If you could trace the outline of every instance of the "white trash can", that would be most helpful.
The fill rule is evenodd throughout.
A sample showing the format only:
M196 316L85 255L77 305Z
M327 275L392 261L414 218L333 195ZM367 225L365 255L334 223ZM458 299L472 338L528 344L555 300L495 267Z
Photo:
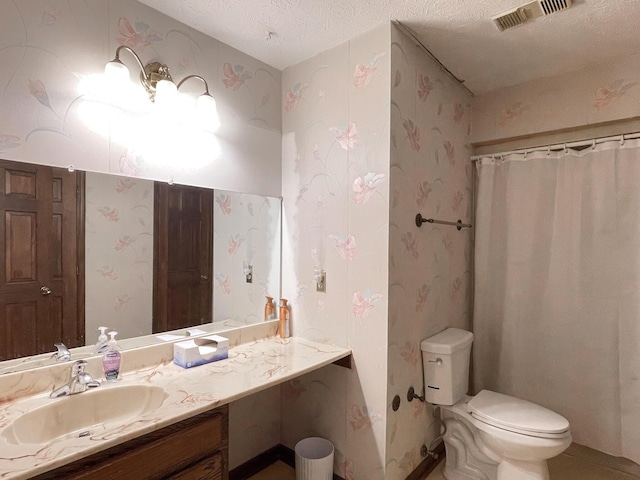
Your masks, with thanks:
M309 437L298 442L295 446L295 462L296 480L333 480L334 447L331 442L323 438L317 437Z

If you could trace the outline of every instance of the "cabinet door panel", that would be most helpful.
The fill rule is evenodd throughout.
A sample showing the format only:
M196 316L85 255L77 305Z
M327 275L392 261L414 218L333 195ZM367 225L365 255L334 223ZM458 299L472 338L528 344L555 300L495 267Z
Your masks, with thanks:
M217 452L210 457L201 461L194 465L174 475L167 477L167 480L223 480L224 453L220 452Z

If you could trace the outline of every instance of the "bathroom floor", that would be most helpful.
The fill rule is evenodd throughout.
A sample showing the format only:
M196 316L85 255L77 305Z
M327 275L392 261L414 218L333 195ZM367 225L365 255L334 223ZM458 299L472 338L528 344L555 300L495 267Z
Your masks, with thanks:
M564 453L548 461L551 480L638 480L640 477L627 473L602 465L591 462L583 458L580 458ZM446 480L442 473L442 469L444 466L444 460L438 466L425 480Z
M551 480L639 480L640 476L614 469L608 466L592 462L580 455L574 455L570 452L561 454L561 455L549 461L550 476ZM278 461L257 474L247 480L295 480L295 470L283 462ZM446 480L442 473L442 469L445 463L441 461L436 470L423 480Z

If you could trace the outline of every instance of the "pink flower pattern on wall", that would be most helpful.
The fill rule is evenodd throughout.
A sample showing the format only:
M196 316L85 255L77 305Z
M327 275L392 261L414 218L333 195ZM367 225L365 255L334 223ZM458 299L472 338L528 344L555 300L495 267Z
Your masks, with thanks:
M105 278L107 278L110 280L117 280L118 277L115 268L111 266L103 266L102 268L98 269L98 273Z
M352 235L345 236L343 233L339 233L334 235L329 235L329 238L334 244L335 249L343 260L351 260L355 258L357 254L356 249L356 238Z
M464 109L462 104L460 103L455 103L454 108L454 121L457 125L458 124L460 123L464 114Z
M379 293L374 293L368 292L362 293L358 291L354 293L352 301L352 311L355 317L360 318L366 317L374 307L376 302L384 296Z
M419 207L424 205L428 199L429 195L434 190L427 180L418 183L416 189L416 203Z
M419 360L420 360L421 352L417 344L407 342L404 348L400 350L401 355L407 363L414 367L417 365Z
M346 129L342 129L338 127L331 127L330 131L336 134L336 140L341 147L345 150L349 150L354 148L358 144L357 133L357 127L354 122L350 122Z
M426 101L429 95L433 88L433 85L430 80L428 76L419 73L417 80L418 84L418 98L422 101Z
M303 383L299 379L295 379L289 381L282 384L281 392L283 397L289 400L295 400L299 398L307 390Z
M216 203L218 204L221 211L224 215L230 215L231 213L231 197L225 194L220 194L215 197Z
M220 273L215 275L215 278L223 294L228 295L231 293L230 279L227 275L221 274Z
M285 105L284 110L288 113L292 112L297 106L300 100L303 98L302 95L308 84L296 83L293 88L286 93L285 100Z
M420 140L420 133L419 128L415 125L413 121L409 119L405 119L403 122L404 127L407 132L407 138L409 139L411 147L415 152L419 152L421 147L419 142Z
M20 146L21 138L14 135L0 134L0 151L6 150Z
M446 154L448 160L451 166L455 166L455 148L450 141L449 142L448 140L444 142L444 147Z
M356 89L360 89L366 87L369 83L372 76L377 69L377 64L381 58L386 54L383 53L378 53L371 62L366 65L360 64L361 63L356 64L355 69L353 74L354 80L353 84Z
M106 220L110 222L117 222L120 220L118 210L114 208L106 206L105 207L101 207L97 209L99 213L101 213Z
M412 232L407 232L401 236L401 242L405 245L406 251L410 254L416 259L419 257L419 253L417 245L417 238L413 236Z
M120 35L117 39L119 44L133 48L143 49L155 42L158 42L162 40L162 36L150 28L148 24L144 22L138 21L133 25L131 24L130 20L125 17L121 17L118 22L118 31Z
M350 417L349 422L354 431L367 430L372 428L372 423L381 419L381 415L376 413L369 413L366 406L361 407L360 405L352 404L350 411Z
M385 174L370 172L365 175L365 178L359 177L353 182L352 189L354 193L352 197L353 201L357 204L366 204L369 200L371 196L375 191L377 186L381 184L385 178Z
M224 76L223 81L224 84L227 89L231 88L232 90L237 91L240 87L244 85L247 80L253 78L253 73L242 65L237 64L232 66L230 63L225 63L223 69Z
M416 312L421 312L424 310L427 299L429 294L432 288L424 283L416 292L416 304L415 308Z
M46 88L43 82L40 79L34 80L29 79L28 82L28 87L31 94L39 103L53 111Z
M121 251L125 249L131 245L134 241L134 239L129 236L123 236L118 239L115 246L114 245L114 250Z
M626 82L619 78L607 87L601 87L596 90L595 97L594 108L601 109L607 106L613 101L624 96L629 89L636 86L638 82Z
M245 239L241 236L238 234L236 234L232 236L229 236L228 241L228 246L229 244L228 251L229 255L235 255Z
M501 111L501 118L499 122L500 126L505 126L522 116L522 114L531 106L520 102L516 102L509 107Z
M119 178L116 182L116 186L115 191L118 193L125 193L129 191L132 187L136 185L136 183L134 180L127 178Z

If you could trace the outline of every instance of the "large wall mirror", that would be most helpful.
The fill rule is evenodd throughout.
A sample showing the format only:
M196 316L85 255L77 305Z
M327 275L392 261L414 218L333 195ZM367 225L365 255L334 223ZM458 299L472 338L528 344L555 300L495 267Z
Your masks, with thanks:
M211 331L264 321L265 295L278 298L280 294L281 236L281 202L279 198L177 185L99 173L70 171L58 168L0 160L0 241L2 246L0 266L0 373L15 371L18 365L50 358L56 342L63 342L70 347L91 346L96 342L99 325L119 331L119 339L160 338L163 332L202 326Z

